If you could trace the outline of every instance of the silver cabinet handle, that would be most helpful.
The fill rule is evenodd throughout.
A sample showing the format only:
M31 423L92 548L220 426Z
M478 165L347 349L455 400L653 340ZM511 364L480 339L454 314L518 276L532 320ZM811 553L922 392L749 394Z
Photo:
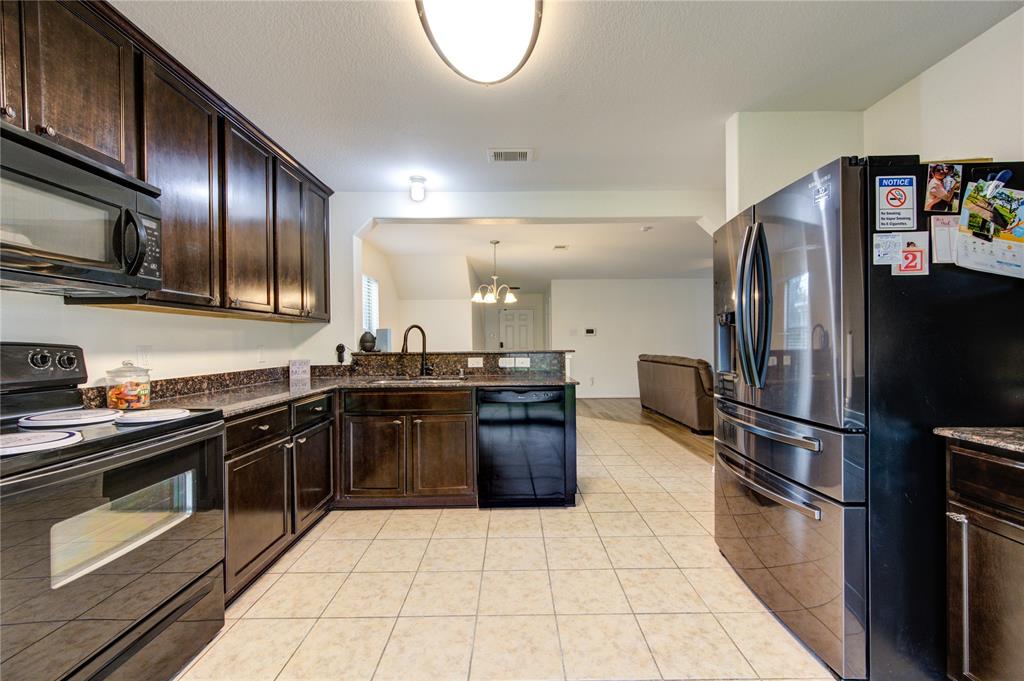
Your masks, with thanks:
M301 437L296 439L299 444L304 444L307 440L307 438L305 437Z
M54 127L50 125L40 126L40 131L39 129L40 134L45 136L52 137L56 137L56 131Z
M400 419L396 419L391 422L396 425L400 425L402 424L402 420Z
M958 513L952 512L946 512L946 516L958 523L964 524L968 524L968 519L966 515Z
M2 111L2 115L8 118L12 118L12 119L16 117L16 110L12 105L8 104L3 106Z
M734 474L740 483L754 491L780 504L817 521L821 520L821 509L806 502L791 499L745 476L743 471L719 455L719 461Z
M291 449L294 447L294 443L285 443L284 446L287 449Z
M266 424L262 424L260 425L254 426L254 429L257 429L264 432L269 430L270 429L270 425Z
M418 425L419 424L423 423L423 420L421 419L415 419L413 422L413 423Z
M317 406L312 409L312 411L317 412L323 412L325 409L325 407L321 405L322 406Z
M738 428L759 436L806 450L812 452L820 452L822 448L821 441L816 438L800 436L792 436L758 426L735 417L716 409L718 416L723 420Z

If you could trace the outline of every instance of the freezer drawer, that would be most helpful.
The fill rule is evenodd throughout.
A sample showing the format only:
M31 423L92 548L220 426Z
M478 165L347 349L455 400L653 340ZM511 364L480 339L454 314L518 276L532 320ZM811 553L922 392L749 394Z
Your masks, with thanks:
M866 519L864 506L842 505L787 481L725 447L722 443L716 443L715 488L715 539L723 555L758 597L810 648L837 673L847 679L866 679Z
M748 408L722 400L716 400L714 432L716 440L748 458L789 479L839 501L849 503L864 502L866 481L865 466L865 435L860 433L848 433L801 423Z

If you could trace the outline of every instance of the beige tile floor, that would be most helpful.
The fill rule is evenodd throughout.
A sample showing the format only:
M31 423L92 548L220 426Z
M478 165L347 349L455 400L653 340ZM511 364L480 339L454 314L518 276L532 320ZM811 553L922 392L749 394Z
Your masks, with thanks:
M710 462L658 428L606 418L578 417L579 494L575 509L342 511L331 513L229 607L225 628L182 675L182 681L294 681L393 680L398 681L600 679L831 679L827 671L768 613L719 555L713 539L712 474Z

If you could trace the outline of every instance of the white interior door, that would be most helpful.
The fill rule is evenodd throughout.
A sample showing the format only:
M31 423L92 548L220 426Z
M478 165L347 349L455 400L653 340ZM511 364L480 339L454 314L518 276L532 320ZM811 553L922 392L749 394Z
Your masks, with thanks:
M511 351L528 351L534 349L534 310L530 309L517 310L513 309L501 310L499 317L499 346L502 350Z

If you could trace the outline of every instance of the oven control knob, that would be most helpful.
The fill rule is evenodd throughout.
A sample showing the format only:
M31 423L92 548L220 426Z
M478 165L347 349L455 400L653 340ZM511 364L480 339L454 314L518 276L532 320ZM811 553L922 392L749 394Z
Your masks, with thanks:
M77 357L73 354L62 354L57 357L56 362L57 366L61 369L70 371L76 368L78 363Z
M38 350L30 353L28 359L31 366L37 369L46 369L50 367L52 360L50 353L44 350L40 351Z

